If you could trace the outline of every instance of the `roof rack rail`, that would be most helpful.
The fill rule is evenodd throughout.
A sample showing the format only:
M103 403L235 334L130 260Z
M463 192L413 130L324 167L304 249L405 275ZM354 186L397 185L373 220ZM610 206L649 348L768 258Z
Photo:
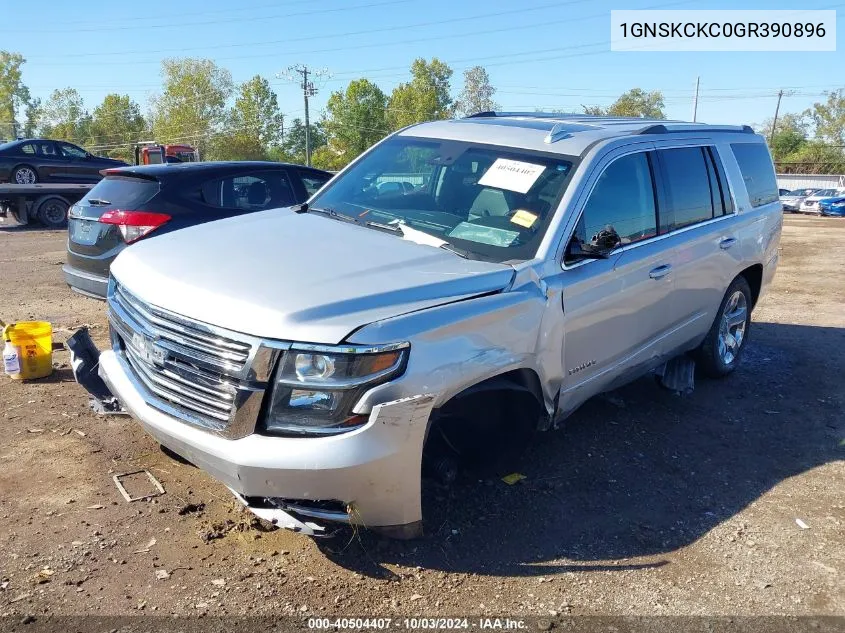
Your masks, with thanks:
M665 124L655 124L644 127L635 133L640 135L653 134L684 133L704 131L709 132L733 132L754 134L753 130L749 125L735 126L712 126L701 124L694 124L687 126L668 126Z
M468 115L463 118L480 118L503 117L521 117L544 118L558 118L577 117L581 115L571 113L553 112L520 112L488 111L483 111Z

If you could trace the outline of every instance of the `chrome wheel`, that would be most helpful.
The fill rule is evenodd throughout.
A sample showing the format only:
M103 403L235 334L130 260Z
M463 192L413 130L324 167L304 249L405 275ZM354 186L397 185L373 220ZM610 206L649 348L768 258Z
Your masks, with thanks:
M748 315L746 294L737 289L730 297L723 308L720 324L718 340L718 350L721 361L729 367L736 359L744 342L746 331Z
M19 167L15 172L14 176L16 184L35 184L37 180L37 176L34 170L28 167Z

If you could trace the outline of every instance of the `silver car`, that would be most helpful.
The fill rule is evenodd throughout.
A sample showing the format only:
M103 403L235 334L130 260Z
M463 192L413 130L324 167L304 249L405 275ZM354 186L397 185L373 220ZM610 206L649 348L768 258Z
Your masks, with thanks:
M816 188L802 188L793 190L780 197L784 212L785 211L796 213L799 212L801 205L807 198L815 194L820 189Z
M724 377L739 365L749 332L751 312L776 270L782 215L772 162L763 139L748 127L581 116L487 113L460 120L437 121L404 128L367 151L303 205L205 224L133 245L113 262L108 301L112 347L100 355L99 373L115 396L155 439L220 480L254 513L281 526L318 536L337 523L352 523L403 538L421 533L421 474L478 454L479 446L514 446L534 431L550 429L587 399L689 356L707 376Z

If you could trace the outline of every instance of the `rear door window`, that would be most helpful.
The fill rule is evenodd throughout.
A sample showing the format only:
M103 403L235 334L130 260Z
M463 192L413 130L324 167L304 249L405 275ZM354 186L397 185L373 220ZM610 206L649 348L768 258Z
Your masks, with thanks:
M762 143L733 143L731 146L743 177L751 206L756 207L779 200L778 189L772 161L767 147Z
M644 151L621 157L609 165L601 175L591 193L576 227L574 237L582 244L604 251L657 236L655 191L649 157Z
M40 141L35 143L38 154L45 157L54 158L60 158L60 155L56 146L52 141Z
M20 151L22 154L33 155L37 152L36 151L34 145L28 143L20 146Z
M239 175L226 178L208 181L202 187L202 196L205 203L214 207L250 211L279 207L289 206L295 203L294 194L286 173L281 171L274 171Z
M657 151L661 161L665 187L667 192L671 216L670 229L674 230L714 218L713 208L714 192L710 189L716 174L711 175L712 165L708 165L709 159L705 153L706 147L685 147L661 150Z

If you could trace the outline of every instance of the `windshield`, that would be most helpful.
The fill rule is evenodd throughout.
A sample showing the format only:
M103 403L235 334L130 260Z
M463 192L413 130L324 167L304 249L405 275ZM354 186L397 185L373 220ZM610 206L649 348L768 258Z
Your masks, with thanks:
M795 189L795 190L788 192L785 197L800 197L804 196L804 197L812 195L817 189Z
M522 150L490 147L462 142L395 137L378 146L353 167L311 200L310 206L350 216L362 223L406 225L458 247L474 258L500 262L533 258L568 182L574 159L567 157L554 157Z

